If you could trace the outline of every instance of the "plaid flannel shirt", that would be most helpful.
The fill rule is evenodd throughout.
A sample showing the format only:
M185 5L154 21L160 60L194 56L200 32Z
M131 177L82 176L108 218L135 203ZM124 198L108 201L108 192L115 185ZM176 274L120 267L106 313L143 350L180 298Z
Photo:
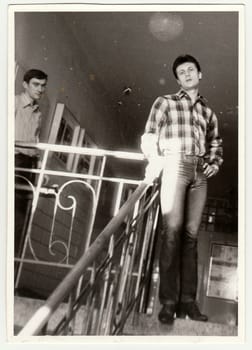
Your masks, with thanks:
M157 136L157 145L161 154L165 151L173 153L182 152L188 155L196 155L204 157L209 164L217 164L219 167L223 161L222 156L223 152L222 145L222 141L218 133L218 121L214 112L207 106L207 102L205 98L199 95L194 105L187 93L181 89L178 93L171 95L160 96L155 101L151 109L145 128L145 135L150 134Z

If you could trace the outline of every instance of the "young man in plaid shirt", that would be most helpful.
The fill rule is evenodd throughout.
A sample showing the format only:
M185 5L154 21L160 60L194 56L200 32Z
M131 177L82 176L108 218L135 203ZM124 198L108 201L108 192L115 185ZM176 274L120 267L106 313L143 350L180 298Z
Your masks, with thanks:
M193 57L189 55L183 55L176 58L173 64L173 72L181 89L175 94L162 96L156 99L151 109L141 141L142 151L149 160L149 168L155 171L154 177L159 175L159 169L162 169L161 176L161 191L160 195L163 224L162 242L160 256L160 282L159 297L162 308L159 314L160 323L173 324L175 315L181 318L188 316L193 320L206 321L208 316L201 314L196 303L197 281L197 237L207 194L207 179L217 174L222 163L222 142L218 133L218 123L216 115L209 107L205 98L199 94L199 85L202 75L199 62Z

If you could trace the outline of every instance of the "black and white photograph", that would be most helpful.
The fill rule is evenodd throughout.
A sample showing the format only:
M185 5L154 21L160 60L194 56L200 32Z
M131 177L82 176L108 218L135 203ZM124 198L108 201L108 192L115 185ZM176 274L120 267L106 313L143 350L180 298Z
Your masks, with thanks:
M11 343L47 342L65 339L69 342L95 340L112 341L116 338L123 341L202 342L240 342L244 340L244 257L245 240L243 198L244 194L243 173L245 104L244 99L244 27L245 7L241 4L61 4L10 4L8 10L8 209L7 258L8 339Z

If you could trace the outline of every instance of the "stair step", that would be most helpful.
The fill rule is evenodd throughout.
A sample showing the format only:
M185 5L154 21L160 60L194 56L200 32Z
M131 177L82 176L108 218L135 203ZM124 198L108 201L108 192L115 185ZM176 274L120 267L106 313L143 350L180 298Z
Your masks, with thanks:
M128 318L123 331L123 335L132 336L160 336L158 335L167 336L235 336L239 334L236 326L206 322L199 322L186 319L175 319L174 324L172 325L166 325L162 324L158 321L156 313L151 315L141 314L133 314ZM32 316L45 302L44 300L15 296L14 301L14 335L17 335ZM52 316L48 325L48 334L52 330L66 311L67 305L62 302L57 311ZM83 319L86 315L85 308L81 307L77 314L75 322L75 335L81 335L82 323Z
M158 320L156 315L137 314L130 316L124 328L124 335L135 335L139 336L146 335L150 335L185 336L237 336L238 334L237 326L231 326L227 325L208 322L203 322L195 321L188 319L175 319L174 324L170 325L161 324Z
M35 299L25 297L15 296L14 299L14 335L17 335L33 315L39 308L45 304L45 300ZM54 328L58 323L66 312L67 308L67 303L62 303L55 312L52 316L48 324L47 330L49 334L51 333ZM82 321L86 313L84 307L80 307L77 313L75 321L75 335L80 335L82 327Z

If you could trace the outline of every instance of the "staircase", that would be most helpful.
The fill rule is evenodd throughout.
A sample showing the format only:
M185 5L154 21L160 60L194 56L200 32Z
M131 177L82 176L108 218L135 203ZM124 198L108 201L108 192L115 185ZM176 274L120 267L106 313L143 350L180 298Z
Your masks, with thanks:
M17 335L19 332L25 325L33 315L39 308L45 304L45 300L31 298L27 297L15 296L14 299L14 335ZM55 326L66 312L67 308L67 304L62 303L51 317L47 327L47 333L50 335ZM84 307L80 307L80 308L75 319L74 327L75 331L75 335L81 335L82 327L82 321L85 315L86 315L86 311Z
M176 319L173 325L163 325L158 321L156 311L153 315L139 314L131 314L125 325L123 335L130 336L208 336L237 336L237 326L232 326L207 322L206 323L193 321L188 319ZM34 299L19 296L15 296L14 303L14 335L17 335L22 328L38 308L44 304L44 300ZM52 317L48 325L48 333L57 322L60 316L66 311L66 304L62 304ZM75 322L75 335L81 335L82 323L82 317L85 313L85 308L81 307L78 313Z
M237 336L237 326L230 326L222 324L218 324L209 322L202 322L194 321L187 319L176 319L173 325L165 325L160 323L157 318L156 314L151 316L144 314L140 314L134 317L130 318L124 328L124 335L141 336L207 336Z

